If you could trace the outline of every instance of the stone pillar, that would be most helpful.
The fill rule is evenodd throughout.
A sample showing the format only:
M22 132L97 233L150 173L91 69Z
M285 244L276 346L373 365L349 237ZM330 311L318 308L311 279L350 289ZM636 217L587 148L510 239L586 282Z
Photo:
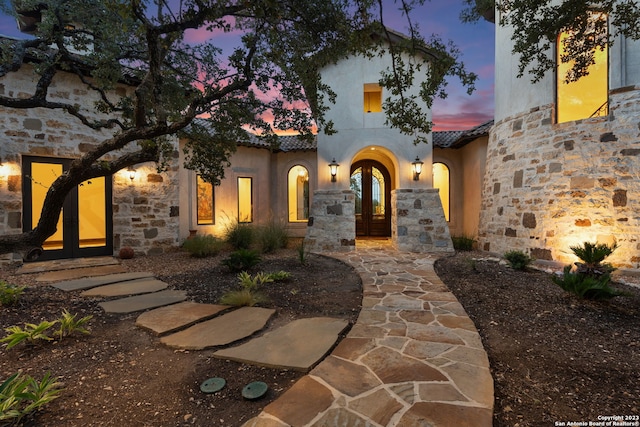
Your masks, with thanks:
M432 252L454 252L452 242L437 189L396 189L391 192L392 202L392 240L395 247L400 251L417 252L421 253Z
M355 247L355 193L350 190L315 190L305 240L305 249L316 253L336 251L341 252L353 251Z

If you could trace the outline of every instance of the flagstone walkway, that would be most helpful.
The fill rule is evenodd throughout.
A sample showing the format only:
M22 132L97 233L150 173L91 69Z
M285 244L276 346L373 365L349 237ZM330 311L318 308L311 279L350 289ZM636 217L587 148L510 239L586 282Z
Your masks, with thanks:
M356 324L333 352L277 400L266 406L261 414L246 423L243 427L274 427L297 426L331 427L340 426L457 427L492 427L494 395L488 360L477 331L460 304L439 279L433 270L434 256L397 252L384 242L358 240L356 252L331 254L355 267L363 281L363 307Z
M437 427L491 427L494 395L488 360L477 331L461 305L433 271L436 256L395 251L387 241L359 241L355 252L327 254L346 262L354 267L363 280L363 304L358 320L344 340L311 371L243 427L334 427L338 426ZM119 298L99 303L107 312L127 313L159 307L139 315L135 324L161 336L160 341L172 347L196 349L229 345L262 329L273 314L272 310L255 307L233 310L229 307L189 302L183 292L168 290L148 273L122 273L75 279L51 284L67 291L84 290L84 296L119 296ZM307 371L324 357L347 323L339 319L315 318L296 321L235 347L218 350L213 356L266 366L280 366Z

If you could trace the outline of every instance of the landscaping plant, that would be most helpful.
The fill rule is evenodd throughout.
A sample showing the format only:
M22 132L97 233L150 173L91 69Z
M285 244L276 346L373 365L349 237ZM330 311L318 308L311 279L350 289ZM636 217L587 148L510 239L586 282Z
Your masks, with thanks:
M605 244L595 244L588 242L584 242L582 246L574 246L570 247L574 254L580 258L581 262L575 262L576 267L576 271L572 272L572 266L565 266L562 276L555 276L551 279L564 290L575 294L582 298L593 300L606 300L618 296L622 296L626 293L616 290L610 286L611 276L611 272L615 270L609 263L603 263L604 259L612 253L616 248L616 243L610 246Z
M221 263L229 268L231 271L236 272L245 271L256 265L261 261L261 257L256 251L245 249L241 249L231 253L225 260L224 258Z
M197 235L192 238L185 240L183 247L192 257L201 258L218 255L223 248L224 242L209 234L203 236Z
M254 240L255 234L255 230L253 226L245 223L241 223L236 221L229 225L227 227L225 235L225 241L237 250L245 249L249 249Z
M59 393L62 391L61 384L57 382L51 377L50 372L46 374L40 382L29 376L21 376L20 373L16 373L0 384L0 424L17 425L25 417L40 409L45 405L57 398Z
M238 274L238 278L241 289L227 292L221 298L219 303L236 307L246 306L250 307L263 302L267 301L266 297L258 291L259 286L265 283L272 282L273 280L263 273L259 273L252 277L245 271Z
M267 253L286 247L288 240L288 234L285 225L281 222L271 219L267 224L261 227L258 231L258 238L262 252Z
M504 257L508 262L511 267L516 270L524 271L533 261L531 257L523 252L518 250L514 250L505 252Z
M9 284L2 280L0 280L0 305L8 306L17 303L20 296L26 288L10 284Z
M74 333L88 334L90 333L84 326L93 316L89 315L77 320L76 319L77 315L72 315L67 309L63 310L61 318L58 321L60 325L59 329L56 333L61 341L65 336L68 336Z
M475 241L472 237L464 236L453 236L451 237L454 249L460 251L469 251L473 250L473 245Z
M47 334L47 330L54 326L59 321L42 321L40 324L26 323L24 329L18 326L11 326L4 329L9 333L7 336L0 340L0 342L6 342L7 344L6 348L9 349L17 345L22 342L25 342L29 345L34 345L38 340L50 341L54 339Z

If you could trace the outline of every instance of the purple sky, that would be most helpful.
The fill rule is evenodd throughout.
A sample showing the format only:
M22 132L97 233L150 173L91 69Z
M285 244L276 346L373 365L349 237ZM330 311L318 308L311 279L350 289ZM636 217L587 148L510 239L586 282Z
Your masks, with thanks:
M462 2L447 0L430 0L412 13L412 21L418 24L421 33L426 39L432 34L438 34L445 41L452 40L462 52L462 59L468 70L477 73L479 78L476 84L476 90L470 97L456 80L451 80L447 88L448 98L435 101L433 109L434 130L460 130L469 129L493 118L494 102L493 87L494 65L494 24L483 21L476 24L462 24L459 19ZM385 0L384 16L386 25L404 33L408 33L406 23L391 0ZM13 37L21 37L14 20L8 15L0 14L0 34Z

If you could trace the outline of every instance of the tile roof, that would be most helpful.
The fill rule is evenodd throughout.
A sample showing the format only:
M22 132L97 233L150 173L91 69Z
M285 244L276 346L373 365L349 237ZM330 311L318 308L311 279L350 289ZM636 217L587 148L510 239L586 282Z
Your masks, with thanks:
M463 131L443 131L433 132L433 146L436 148L460 148L477 138L483 136L487 136L495 121L491 120L481 124L469 130Z

